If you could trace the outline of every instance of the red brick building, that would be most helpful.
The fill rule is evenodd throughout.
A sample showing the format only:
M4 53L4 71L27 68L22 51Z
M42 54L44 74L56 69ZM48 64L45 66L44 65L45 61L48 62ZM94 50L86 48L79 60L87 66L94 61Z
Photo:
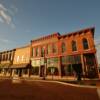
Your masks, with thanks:
M83 76L88 77L98 77L98 71L97 64L96 51L94 41L94 33L95 29L93 28L86 28L88 29L83 29L75 32L63 34L56 33L50 34L52 35L44 36L42 37L31 41L30 45L22 47L7 51L1 52L0 53L0 73L4 73L2 74L5 75L9 74L11 76L15 76L13 75L20 76L30 76L47 77L55 76L63 77L72 76L80 74Z
M94 41L94 33L95 29L93 28L89 28L85 29L70 33L61 35L58 33L54 33L50 35L39 38L31 41L31 60L32 70L31 70L33 75L38 75L41 77L48 76L53 74L56 76L62 76L60 77L67 76L73 76L75 71L76 72L78 73L78 72L87 77L97 77L98 75L97 66L96 51Z

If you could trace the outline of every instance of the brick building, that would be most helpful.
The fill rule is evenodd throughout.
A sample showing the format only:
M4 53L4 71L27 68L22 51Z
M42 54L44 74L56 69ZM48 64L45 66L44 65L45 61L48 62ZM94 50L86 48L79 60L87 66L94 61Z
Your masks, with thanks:
M96 51L94 41L94 33L95 29L93 28L88 28L86 29L80 30L75 32L63 34L58 33L54 33L50 35L44 36L42 37L31 41L30 45L29 45L11 50L9 51L0 52L0 72L4 74L2 75L6 75L8 74L11 76L30 76L47 77L52 76L52 75L56 77L56 76L62 78L60 77L74 76L74 74L80 74L86 77L98 77L98 68L96 55Z
M37 75L41 77L45 77L49 76L53 74L56 76L62 76L60 77L67 76L73 76L74 74L74 72L80 73L86 77L97 77L98 75L97 65L96 52L94 41L94 28L89 28L85 29L70 33L61 35L58 33L54 33L50 35L39 38L31 41L31 63L32 67L33 75Z
M15 55L14 56L13 65L10 66L12 67L10 67L12 71L12 76L29 76L30 62L30 45L26 46L25 46L18 48L16 48Z
M11 71L10 68L13 63L13 61L15 53L15 49L11 50L0 52L0 72L1 74L6 76L7 75L11 75Z

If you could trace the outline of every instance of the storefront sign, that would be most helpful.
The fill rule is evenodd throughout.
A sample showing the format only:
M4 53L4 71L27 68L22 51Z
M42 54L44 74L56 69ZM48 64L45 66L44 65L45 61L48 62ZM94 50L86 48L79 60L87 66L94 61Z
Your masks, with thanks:
M40 60L33 60L31 64L33 67L36 66L40 66Z

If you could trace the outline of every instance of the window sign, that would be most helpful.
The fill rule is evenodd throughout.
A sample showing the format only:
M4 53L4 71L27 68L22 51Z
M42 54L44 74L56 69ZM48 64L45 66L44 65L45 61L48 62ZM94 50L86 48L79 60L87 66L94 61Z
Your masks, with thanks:
M33 60L31 64L33 67L36 66L40 66L40 60Z

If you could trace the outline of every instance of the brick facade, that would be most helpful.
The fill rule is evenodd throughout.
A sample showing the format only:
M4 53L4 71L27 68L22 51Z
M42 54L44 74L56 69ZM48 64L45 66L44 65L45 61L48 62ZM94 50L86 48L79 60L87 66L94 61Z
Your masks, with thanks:
M12 77L15 73L16 74L19 76L23 76L24 74L30 76L46 77L54 75L55 76L65 77L70 76L74 76L75 72L77 75L80 74L85 77L98 77L97 62L96 56L96 52L94 40L94 33L95 29L93 28L88 28L86 29L80 30L75 32L62 34L58 33L54 33L50 35L44 36L40 38L34 39L36 40L31 40L30 45L23 47L14 49L13 58L11 65L9 68L11 71L10 70L10 74ZM5 52L1 52L0 55L0 59L1 66L4 59L5 59ZM7 55L6 59L8 57ZM4 58L2 58L3 56Z
M53 74L63 77L61 76L71 76L73 75L75 70L80 69L82 75L86 77L91 77L90 73L94 73L96 74L92 76L94 77L98 76L97 72L97 61L95 55L96 51L94 41L94 28L89 28L85 29L75 32L62 35L61 35L58 33L56 33L34 40L31 41L31 60L33 68L36 68L37 66L39 76L45 76L52 75L52 68L53 66L55 70ZM52 46L55 46L56 52L53 52L54 47ZM95 72L91 72L92 68L94 71ZM41 54L43 50L43 55ZM46 64L45 62L42 62L46 60Z

